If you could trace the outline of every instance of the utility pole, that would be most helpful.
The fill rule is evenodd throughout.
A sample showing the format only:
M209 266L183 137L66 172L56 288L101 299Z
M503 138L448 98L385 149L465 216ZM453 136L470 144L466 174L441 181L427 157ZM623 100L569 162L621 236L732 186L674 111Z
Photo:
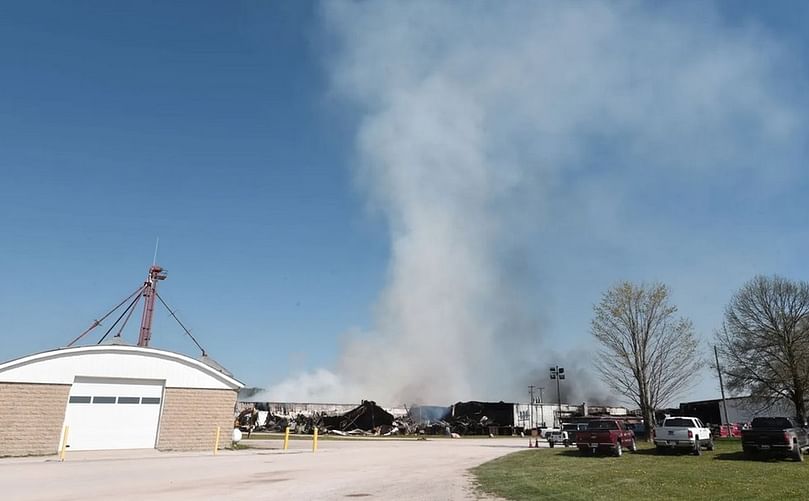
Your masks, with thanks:
M543 427L545 426L544 415L544 410L543 408L544 404L543 395L542 393L545 388L543 387L539 387L538 389L540 393L539 402L540 406L541 420L541 426Z
M714 347L716 366L720 384L720 388L724 413L724 420L720 419L722 425L729 424L729 420L727 411L723 381L722 374L719 362L718 355L718 351L716 345ZM730 430L728 427L728 433L730 436Z
M550 379L553 380L555 379L557 384L558 413L559 428L562 424L561 421L562 412L561 407L560 384L560 380L565 379L564 368L557 365L550 368Z
M533 431L534 427L534 412L533 408L534 402L534 391L535 385L529 385L530 404L529 408L530 422L530 427Z

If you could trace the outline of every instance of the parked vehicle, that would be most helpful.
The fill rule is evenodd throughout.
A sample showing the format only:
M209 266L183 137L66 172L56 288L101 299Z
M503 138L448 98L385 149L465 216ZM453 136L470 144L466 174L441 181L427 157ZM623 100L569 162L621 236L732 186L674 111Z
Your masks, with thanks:
M690 449L696 455L700 455L703 446L708 450L714 450L713 436L710 429L703 424L700 419L693 417L684 417L666 417L661 425L654 430L654 442L657 450L660 451L674 449Z
M738 423L733 423L728 425L716 425L712 427L712 433L715 438L741 438L742 425Z
M587 455L594 454L598 451L607 451L618 457L622 455L625 447L634 453L637 449L634 433L626 428L623 422L619 420L609 419L599 419L588 422L585 430L576 432L576 440L577 446L582 453Z
M553 448L557 444L561 444L567 447L576 443L576 433L577 431L586 429L587 423L563 423L561 430L555 430L551 432L548 438L549 447Z
M545 439L549 439L551 434L554 432L562 431L558 428L540 428L540 436Z
M587 429L587 423L571 423L569 424L563 425L563 429L567 431L568 435L569 444L572 445L576 443L576 434L578 431L582 431Z
M568 435L567 431L561 430L555 430L549 433L547 440L550 448L554 448L556 444L562 444L566 447L569 447Z
M627 429L633 431L634 435L635 435L636 441L646 437L647 435L647 425L643 422L624 422Z
M809 445L809 438L805 424L803 426L791 418L783 417L758 417L753 419L750 429L742 430L742 446L745 453L751 456L761 453L776 453L790 456L797 461L804 461L804 454Z

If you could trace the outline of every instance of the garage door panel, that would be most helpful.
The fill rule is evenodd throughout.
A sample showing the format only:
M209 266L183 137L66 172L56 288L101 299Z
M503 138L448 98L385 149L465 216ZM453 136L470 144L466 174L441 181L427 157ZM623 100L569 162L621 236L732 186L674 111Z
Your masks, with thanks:
M85 378L77 377L71 388L71 395L80 395L78 394L97 396L119 396L117 393L132 391L136 393L130 396L162 397L163 389L163 381L159 380L154 380L134 379L130 380L117 378L104 379L98 378Z
M126 449L133 448L155 448L163 391L163 382L138 380L131 382L117 379L113 381L76 381L71 388L66 415L65 424L70 427L68 442L71 450Z

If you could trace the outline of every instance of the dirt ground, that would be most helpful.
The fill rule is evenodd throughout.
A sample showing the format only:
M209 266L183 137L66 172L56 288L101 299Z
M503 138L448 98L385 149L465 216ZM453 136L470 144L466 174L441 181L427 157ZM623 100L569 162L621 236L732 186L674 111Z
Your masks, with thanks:
M478 439L386 440L320 440L317 453L311 453L311 441L297 440L290 442L290 450L281 452L279 440L246 441L252 448L238 451L223 451L216 455L200 453L162 453L155 451L101 451L68 453L66 461L60 464L55 457L0 459L0 495L3 499L26 500L157 499L318 499L376 498L381 499L455 500L479 499L467 470L486 461L527 447L528 439L513 438Z

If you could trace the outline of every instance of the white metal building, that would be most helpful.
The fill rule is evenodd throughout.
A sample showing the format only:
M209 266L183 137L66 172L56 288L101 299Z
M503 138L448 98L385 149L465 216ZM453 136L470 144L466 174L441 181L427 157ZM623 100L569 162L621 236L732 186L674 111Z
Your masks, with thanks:
M53 350L24 357L0 364L0 456L40 454L51 454L58 451L67 426L67 446L72 450L159 448L163 449L204 449L213 447L218 426L226 438L230 435L237 392L244 385L226 372L206 363L181 354L151 348L117 345L96 345Z

